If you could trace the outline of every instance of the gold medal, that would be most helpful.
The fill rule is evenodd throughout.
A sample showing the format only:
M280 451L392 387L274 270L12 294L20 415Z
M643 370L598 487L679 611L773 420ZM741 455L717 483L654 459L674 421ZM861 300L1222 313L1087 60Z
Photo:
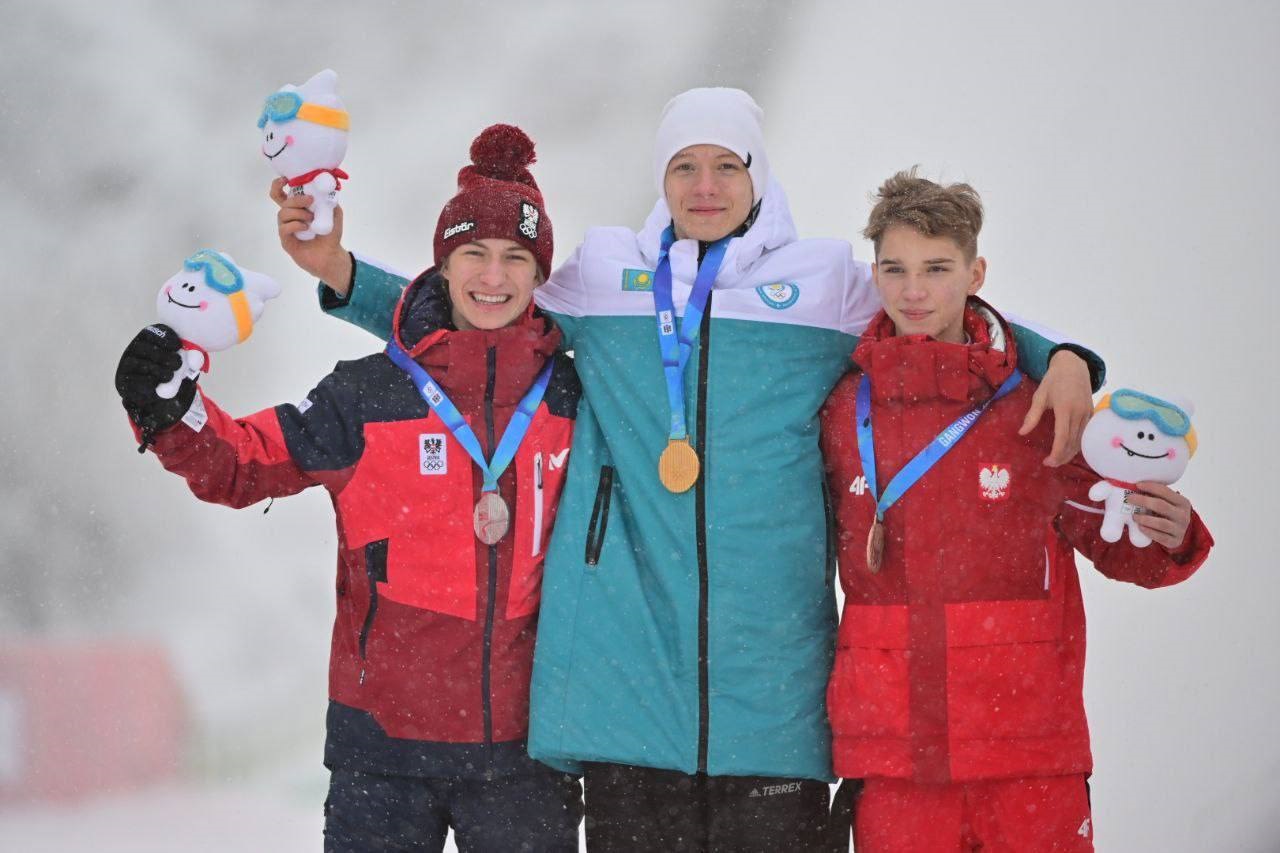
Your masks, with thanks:
M674 493L683 493L694 485L698 477L700 469L700 461L695 450L691 447L688 437L681 439L670 439L659 460L658 469L659 477L665 488Z
M874 522L869 531L866 548L866 562L868 570L872 573L878 573L881 567L884 545L884 533L883 524L878 518Z
M473 518L474 531L478 539L486 545L495 545L509 530L510 518L508 507L499 494L495 492L483 492L474 509Z

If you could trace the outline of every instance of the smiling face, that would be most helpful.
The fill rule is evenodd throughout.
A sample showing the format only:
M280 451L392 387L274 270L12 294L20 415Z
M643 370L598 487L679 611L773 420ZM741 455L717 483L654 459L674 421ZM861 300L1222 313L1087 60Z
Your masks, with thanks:
M208 286L201 271L184 270L166 281L157 297L157 310L160 320L174 329L182 339L197 343L206 350L216 351L228 348L238 341L238 327L228 297Z
M317 169L332 169L340 165L345 155L348 132L316 124L297 118L277 122L269 119L261 130L262 140L260 151L275 171L282 177L292 178Z
M664 182L664 193L673 218L675 235L679 239L694 239L705 242L716 241L730 234L745 222L753 207L753 187L747 168L737 155L725 148L714 145L694 145L681 150L668 162Z
M265 303L281 294L281 286L267 275L236 265L228 255L210 250L202 250L185 261L181 270L162 285L157 296L157 314L160 320L174 329L183 340L191 342L209 351L224 350L248 337L264 309ZM221 290L210 285L210 280L220 283Z
M980 257L968 258L960 246L951 237L929 237L908 225L894 225L881 236L873 276L883 304L899 335L927 334L940 341L959 343L964 342L963 315L967 297L977 293L985 280L986 260Z
M1145 419L1124 419L1108 408L1102 408L1093 415L1082 436L1082 452L1089 465L1102 476L1126 482L1150 481L1169 484L1179 479L1187 466L1190 456L1189 444L1184 437L1170 436L1160 431L1153 421Z
M440 272L446 278L452 305L452 318L457 329L498 329L511 324L524 314L532 298L534 288L541 283L541 275L532 252L512 240L496 238L485 238L461 245L451 252Z

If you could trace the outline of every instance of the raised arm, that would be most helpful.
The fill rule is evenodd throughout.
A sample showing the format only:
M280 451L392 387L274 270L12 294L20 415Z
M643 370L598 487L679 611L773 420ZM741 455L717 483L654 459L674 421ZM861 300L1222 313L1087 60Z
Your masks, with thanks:
M318 293L321 307L327 313L366 330L383 340L390 338L394 310L408 279L385 265L352 253L342 246L343 212L339 205L334 211L334 224L332 233L306 241L298 239L296 235L311 225L314 216L308 208L311 199L308 195L293 196L285 193L283 179L278 179L271 184L270 197L278 205L277 224L281 246L298 267L319 280Z

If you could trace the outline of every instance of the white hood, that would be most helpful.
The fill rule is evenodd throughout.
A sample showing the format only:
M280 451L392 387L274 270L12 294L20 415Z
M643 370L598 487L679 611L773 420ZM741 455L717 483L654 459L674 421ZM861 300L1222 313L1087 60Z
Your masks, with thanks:
M732 270L740 275L731 276L736 279L750 268L763 254L796 241L798 237L786 196L776 178L770 177L756 220L744 235L730 241L721 270ZM639 247L647 263L652 267L657 267L662 232L673 221L665 198L660 197L637 235Z

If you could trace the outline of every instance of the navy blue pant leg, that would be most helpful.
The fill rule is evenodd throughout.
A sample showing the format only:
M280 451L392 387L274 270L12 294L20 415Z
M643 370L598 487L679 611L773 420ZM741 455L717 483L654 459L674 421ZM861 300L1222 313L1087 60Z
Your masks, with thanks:
M328 798L325 803L324 853L367 853L371 851L393 851L407 853L439 853L443 848L449 824L448 799L448 783L443 781L379 775L335 768L332 772Z
M456 781L451 783L450 812L459 853L576 853L579 848L579 827L583 814L581 783L574 776L546 773L535 775L505 777L490 781Z

